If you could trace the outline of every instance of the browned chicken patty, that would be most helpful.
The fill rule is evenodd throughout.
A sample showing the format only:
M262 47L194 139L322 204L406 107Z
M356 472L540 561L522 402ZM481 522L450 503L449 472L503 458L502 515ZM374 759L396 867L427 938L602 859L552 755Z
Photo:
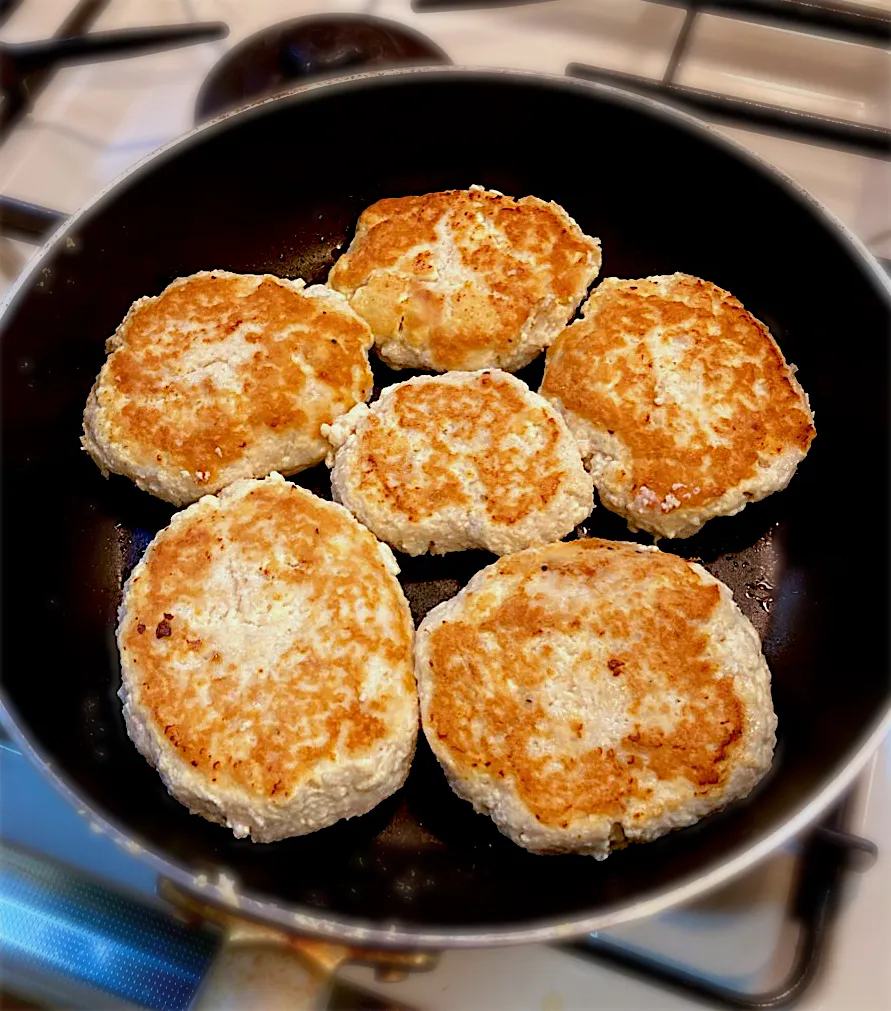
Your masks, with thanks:
M517 378L497 369L418 377L385 389L375 404L359 405L323 431L332 443L332 492L366 527L393 547L412 555L481 548L500 554L562 538L591 513L593 498L592 484L574 440L558 412Z
M121 695L127 731L138 749L157 770L171 794L197 814L261 843L301 835L365 812L400 787L409 770L417 732L417 699L412 667L413 625L392 553L338 505L323 500L275 475L261 481L244 480L179 512L153 540L125 586L117 636L122 665Z
M629 526L663 537L685 537L696 533L710 517L736 514L747 504L786 487L816 434L808 399L767 328L727 292L712 283L683 273L635 280L604 279L584 305L581 318L566 328L550 348L540 393L561 411L577 439L604 505L627 519Z
M367 355L372 342L370 331L342 296L321 285L312 286L268 275L241 275L219 270L177 279L158 296L138 299L107 344L108 357L90 394L85 412L82 444L104 473L122 473L141 488L179 506L242 478L261 477L274 471L292 474L323 460L327 447L319 428L370 396L373 381Z
M748 794L771 765L776 722L771 703L770 676L755 630L734 604L730 590L699 566L650 546L590 539L534 548L504 557L475 575L458 595L430 611L416 632L415 661L424 733L455 790L516 843L534 852L582 852L603 860L615 846L658 838Z
M519 199L477 187L466 190L456 190L380 200L361 213L353 241L332 269L327 283L348 297L352 306L370 324L380 357L393 368L428 368L436 371L471 370L494 367L514 372L537 356L569 321L600 269L600 240L587 236L561 206L529 196Z

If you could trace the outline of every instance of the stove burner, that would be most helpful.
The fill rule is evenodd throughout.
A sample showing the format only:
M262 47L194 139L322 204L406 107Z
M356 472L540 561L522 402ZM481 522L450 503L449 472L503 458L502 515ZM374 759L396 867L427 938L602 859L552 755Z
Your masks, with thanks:
M451 64L451 60L437 45L423 35L395 22L366 15L319 15L299 18L271 26L246 39L223 56L203 84L196 103L195 120L200 122L222 113L286 91L295 84L311 78L340 76L357 70L405 65Z

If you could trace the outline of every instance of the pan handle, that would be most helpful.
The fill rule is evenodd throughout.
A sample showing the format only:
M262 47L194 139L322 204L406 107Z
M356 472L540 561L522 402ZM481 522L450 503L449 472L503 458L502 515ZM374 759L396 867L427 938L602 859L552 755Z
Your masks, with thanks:
M304 951L302 939L292 944L284 942L279 934L256 924L246 923L227 928L222 945L191 1006L190 1011L243 1011L248 1008L265 1008L286 1007L291 1011L315 1011L327 1007L335 971L349 958L349 949L334 944L320 945L318 950Z
M189 1011L240 1011L245 1008L287 1006L290 1011L314 1011L326 1007L337 970L348 962L373 965L381 977L390 980L398 979L410 971L426 971L435 967L439 953L429 952L372 951L297 935L243 918L237 914L205 902L184 891L167 879L159 882L159 894L188 918L198 923L215 925L223 934L222 946Z

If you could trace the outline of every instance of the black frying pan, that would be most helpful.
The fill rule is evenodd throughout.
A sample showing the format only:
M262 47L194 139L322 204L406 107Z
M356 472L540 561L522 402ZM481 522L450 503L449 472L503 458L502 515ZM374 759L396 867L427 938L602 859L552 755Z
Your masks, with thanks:
M439 69L364 75L301 91L211 124L148 160L61 229L12 294L2 319L3 693L8 722L58 784L120 838L136 840L157 870L190 889L209 879L203 894L291 928L373 943L441 946L564 936L643 914L691 896L743 869L801 828L850 782L889 722L887 646L889 289L872 259L806 196L761 164L679 114L609 89L529 75ZM380 197L475 184L556 200L604 244L604 277L690 272L725 286L770 327L812 398L819 436L789 489L666 549L700 559L728 585L761 634L772 672L780 738L773 772L748 801L656 842L623 850L601 865L587 857L535 857L514 846L452 793L422 740L407 786L369 815L303 838L265 846L238 840L175 803L126 737L118 700L119 671L113 633L122 580L173 510L117 477L106 482L78 446L82 408L110 335L134 299L204 267L323 280L363 208ZM399 561L416 617L452 593L492 557L478 552ZM623 522L599 507L585 526L592 535L631 539ZM319 466L296 480L327 496L328 474ZM376 365L379 386L408 377ZM520 373L536 388L541 361Z

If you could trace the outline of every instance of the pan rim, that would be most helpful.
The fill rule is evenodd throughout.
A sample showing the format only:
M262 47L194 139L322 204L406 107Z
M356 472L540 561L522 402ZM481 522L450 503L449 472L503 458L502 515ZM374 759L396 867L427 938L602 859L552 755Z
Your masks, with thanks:
M302 907L280 905L256 893L242 890L223 873L216 882L182 868L156 849L134 839L103 809L84 797L22 729L17 713L0 683L0 720L28 759L38 767L61 796L97 828L131 853L134 842L140 847L140 856L159 874L203 898L253 918L278 924L288 930L362 945L423 949L480 947L511 944L562 941L650 915L695 898L740 875L806 828L852 783L891 728L891 697L851 749L836 774L795 808L780 825L757 836L752 843L704 873L693 874L632 902L610 906L593 914L533 920L523 924L479 928L384 926L378 921L364 921L345 916L331 916ZM891 306L891 281L859 238L802 186L737 141L720 134L713 125L663 103L614 86L553 75L507 69L449 66L432 66L373 71L307 84L202 123L138 160L62 223L34 255L0 304L0 331L7 313L54 248L78 222L87 217L129 180L135 179L171 154L203 139L206 133L231 128L230 120L266 115L272 105L295 104L321 90L323 95L363 88L368 81L386 80L421 74L430 77L535 82L575 94L595 93L616 104L644 108L654 115L707 138L781 185L791 197L807 205L809 211L842 236Z
M0 692L0 721L27 759L37 766L59 795L80 814L97 834L106 836L132 856L138 855L163 879L169 880L201 899L261 922L274 924L290 932L344 942L361 947L431 950L476 948L537 943L565 943L582 936L652 916L702 896L751 869L814 822L852 784L891 729L891 708L883 715L836 776L774 831L763 835L753 845L704 874L690 876L631 903L609 906L595 914L532 920L525 926L412 929L404 925L385 926L347 916L324 916L302 907L285 907L252 892L238 890L238 882L221 871L214 881L205 872L189 873L151 847L138 840L72 786L67 775L57 770L20 728L7 699Z

